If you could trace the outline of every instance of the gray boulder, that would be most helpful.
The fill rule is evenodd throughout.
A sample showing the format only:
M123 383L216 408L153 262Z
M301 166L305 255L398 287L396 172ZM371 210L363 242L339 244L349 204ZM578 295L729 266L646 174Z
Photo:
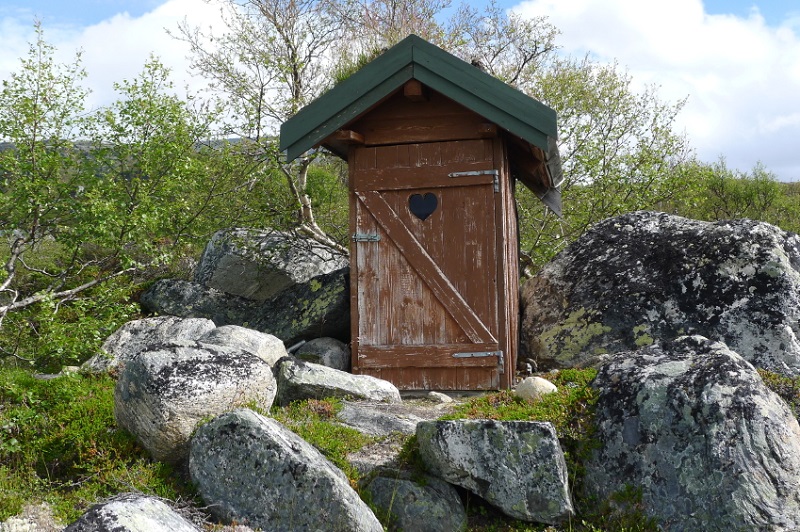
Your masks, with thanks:
M218 231L209 241L201 257L195 273L195 282L234 295L261 302L298 283L305 283L314 277L334 271L347 265L347 259L330 248L304 236L277 231L235 228Z
M390 382L370 376L362 375L355 375L316 364L299 361L291 357L287 357L276 363L275 370L278 389L276 399L277 404L281 406L287 405L293 401L312 399L322 399L330 397L360 399L372 401L397 402L401 401L399 390Z
M367 435L384 437L396 433L408 435L413 435L416 431L416 425L424 419L410 413L397 413L389 411L384 404L371 404L367 402L354 402L346 401L336 417L338 421Z
M304 283L295 284L262 303L253 301L193 282L178 280L160 280L153 284L139 299L145 312L211 319L217 326L237 325L274 335L290 346L300 341L324 337L332 337L349 342L350 330L349 286L349 267L310 279Z
M188 471L201 496L215 517L227 523L234 521L265 530L383 531L382 526L369 508L351 487L345 475L312 446L274 420L245 409L241 409L223 415L200 427L192 439Z
M350 331L350 311L349 266L335 271L315 277L304 283L298 283L274 296L259 306L250 319L249 327L272 334L282 339L288 347L302 340L308 340L329 336L349 343Z
M266 362L273 367L276 362L287 355L286 348L280 339L272 335L236 325L225 325L209 331L197 340L202 343L236 348L254 355Z
M595 363L595 355L635 349L680 336L697 334L722 341L756 366L790 376L800 376L800 237L766 223L747 220L708 223L655 212L636 212L599 222L544 267L537 276L524 284L522 292L521 361L529 357L537 360L539 370Z
M661 521L663 528L676 531L715 530L800 530L800 427L786 404L765 386L754 367L723 344L694 336L680 338L663 346L653 346L616 355L600 369L593 385L599 392L597 407L597 437L601 446L586 465L585 484L590 493L603 499L629 485L643 488L643 510Z
M114 497L105 502L94 505L87 510L79 519L65 528L64 532L146 532L159 531L182 532L198 532L202 530L176 512L165 503L156 498L134 493L126 493Z
M157 281L146 290L140 297L140 304L144 312L171 315L182 317L206 318L213 321L217 326L228 325L243 325L247 324L258 308L259 303L193 282L175 279L162 279Z
M271 407L276 393L276 385L270 365L253 354L235 348L196 343L196 346L166 345L141 353L125 364L120 374L114 393L114 412L118 425L132 433L146 450L157 460L182 464L188 453L189 438L200 421L252 402L266 411Z
M343 371L350 371L351 365L351 352L349 346L343 342L334 338L324 337L310 340L299 347L294 354L295 357L301 360L322 365Z
M416 433L421 457L428 472L448 482L465 488L480 496L509 516L526 521L557 524L569 518L574 512L569 492L566 463L552 424L544 422L477 420L455 420L451 421L426 421L418 424Z
M467 525L467 515L458 493L450 484L431 476L425 476L421 484L407 478L400 478L396 476L376 476L364 488L380 517L389 524L389 531L442 532L455 532L465 530Z
M80 369L94 373L99 373L111 370L143 351L155 346L166 343L194 342L200 337L215 328L214 321L202 318L184 318L173 316L158 316L128 322L108 337L101 347L101 352L84 362Z

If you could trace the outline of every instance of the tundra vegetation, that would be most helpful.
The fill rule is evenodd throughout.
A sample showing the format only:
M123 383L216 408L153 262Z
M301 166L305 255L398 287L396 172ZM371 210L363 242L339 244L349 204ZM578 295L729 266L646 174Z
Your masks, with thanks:
M637 92L623 66L560 54L557 29L544 18L524 19L491 3L483 10L444 0L218 0L228 27L218 33L185 25L171 29L174 37L190 45L194 71L210 81L206 91L182 96L173 85L173 74L153 55L137 77L116 83L117 101L101 109L86 109L85 73L80 53L60 64L39 23L27 54L0 87L0 374L0 520L15 513L26 500L46 500L54 504L58 515L68 520L99 497L130 488L172 498L192 498L192 492L163 465L149 461L129 436L115 429L112 413L113 378L72 376L43 381L32 378L34 372L54 372L92 357L108 334L138 314L137 295L151 282L164 276L185 277L213 231L235 226L297 230L346 254L348 211L345 164L323 152L312 152L288 163L277 150L277 128L306 104L408 34L414 32L554 108L558 112L564 215L560 220L523 187L517 188L524 273L529 276L598 220L638 209L655 209L704 220L746 217L767 221L790 231L800 231L800 184L780 182L761 164L746 173L727 168L724 158L712 163L698 161L687 138L676 131L675 120L684 102L663 102L654 86ZM579 480L581 455L592 438L583 422L591 403L581 376L551 410L528 411L504 393L472 403L465 417L487 407L515 419L554 419L564 431L565 446ZM336 403L293 406L275 415L306 421L331 442L325 421ZM796 401L798 384L774 377L766 381ZM357 436L336 433L343 449L364 444ZM628 525L598 519L585 527L650 526L644 521ZM635 492L616 505L635 512ZM503 522L502 529L519 529L517 524Z

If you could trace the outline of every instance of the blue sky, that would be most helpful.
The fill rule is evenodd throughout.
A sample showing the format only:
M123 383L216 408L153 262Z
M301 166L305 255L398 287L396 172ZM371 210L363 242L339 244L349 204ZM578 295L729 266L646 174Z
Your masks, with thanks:
M561 32L557 41L563 52L578 57L588 54L599 62L618 62L632 77L634 86L656 85L663 100L673 102L689 97L678 119L678 128L687 133L700 158L710 163L724 156L729 166L747 172L759 161L783 180L800 182L800 0L498 0L498 5L526 17L546 16ZM66 62L81 48L89 76L87 83L93 91L90 104L98 107L113 101L112 83L136 76L152 51L172 69L179 84L198 85L187 74L186 48L165 34L165 28L174 28L185 16L195 25L215 25L218 10L201 0L0 0L0 80L16 69L30 42L34 17L42 22L47 40L55 44Z
M161 0L0 0L0 17L14 15L21 16L38 15L44 23L87 25L94 24L120 13L126 12L133 17L139 17L165 3ZM705 11L710 14L730 14L746 17L753 7L757 7L768 24L778 24L792 11L800 11L800 4L795 0L704 0ZM496 3L502 8L511 8L521 2L517 0L500 0ZM470 2L474 4L479 4L484 2Z

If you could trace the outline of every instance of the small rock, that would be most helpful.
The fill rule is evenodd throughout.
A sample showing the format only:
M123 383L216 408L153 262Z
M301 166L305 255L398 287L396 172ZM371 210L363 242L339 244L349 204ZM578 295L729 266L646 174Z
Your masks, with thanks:
M525 379L516 386L515 393L516 395L528 401L533 402L538 401L543 396L548 394L557 392L558 388L550 381L541 377L533 376Z
M360 399L372 401L401 402L400 391L391 383L371 376L361 375L355 375L316 364L299 361L290 357L286 357L276 364L276 375L278 388L276 402L282 406L287 405L293 401L309 399L322 399L331 397Z
M345 402L343 408L337 415L337 420L360 431L364 434L372 436L387 436L394 433L413 435L416 430L416 424L424 420L411 414L400 415L391 413L379 405L367 404L352 402Z
M342 371L349 371L351 366L351 352L349 346L337 339L328 337L324 337L311 340L300 346L294 354L297 359L318 364Z
M429 400L438 403L443 404L452 403L454 402L453 398L446 394L440 392L434 391L429 391L425 397Z
M364 489L384 521L390 523L390 530L424 532L448 532L466 530L467 515L458 493L450 484L431 476L425 476L422 485L407 478L397 478L393 476L377 476L368 483Z
M179 532L200 532L199 528L184 518L159 499L138 494L129 493L116 496L106 502L94 505L76 521L64 529L64 532L137 532L162 531Z

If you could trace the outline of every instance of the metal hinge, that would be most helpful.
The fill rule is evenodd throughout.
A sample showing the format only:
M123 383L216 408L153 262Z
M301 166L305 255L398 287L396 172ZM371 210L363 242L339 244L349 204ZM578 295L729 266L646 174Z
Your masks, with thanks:
M377 242L381 240L380 234L375 233L356 233L352 235L352 242Z
M470 358L493 357L498 357L498 365L499 373L504 373L504 358L502 349L497 351L491 351L469 352L459 352L452 355L453 358Z
M454 172L447 174L450 178L471 176L488 175L493 175L493 180L494 192L499 192L499 170L495 169L490 170L470 171L458 172Z

